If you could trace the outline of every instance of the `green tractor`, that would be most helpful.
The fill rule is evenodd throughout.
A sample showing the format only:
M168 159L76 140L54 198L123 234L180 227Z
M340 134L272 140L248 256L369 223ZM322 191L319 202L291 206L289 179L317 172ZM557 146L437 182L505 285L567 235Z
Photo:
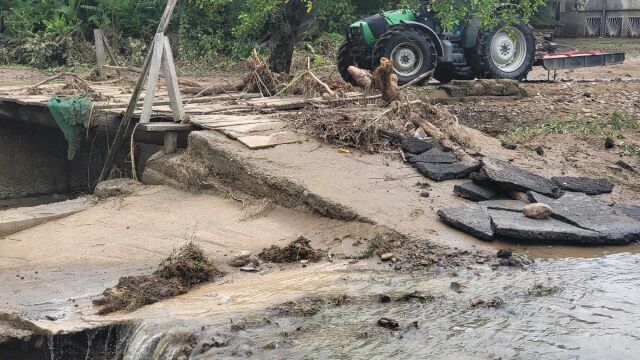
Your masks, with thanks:
M433 12L427 8L423 11L401 10L390 11L368 17L352 24L347 30L347 42L340 47L337 60L339 72L345 81L354 82L347 70L350 65L371 70L378 66L382 57L391 59L400 85L407 83L428 71L435 69L433 77L440 82L446 83L454 79L465 80L479 78L524 79L534 64L536 47L535 40L531 27L524 23L510 25L488 29L481 29L480 21L473 17L463 22L449 32L443 32Z

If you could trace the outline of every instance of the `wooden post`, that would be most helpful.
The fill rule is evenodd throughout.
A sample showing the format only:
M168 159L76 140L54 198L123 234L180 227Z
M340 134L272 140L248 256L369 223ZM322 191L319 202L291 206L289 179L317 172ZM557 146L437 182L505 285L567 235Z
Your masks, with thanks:
M138 99L142 90L142 87L146 78L149 68L153 51L153 45L145 59L142 71L132 95L124 116L119 126L101 172L98 182L106 180L112 169L116 155L122 145L125 135L129 130ZM176 6L177 0L168 0L166 7L156 32L163 33L167 30L171 16Z
M165 131L164 136L164 153L167 154L175 153L177 150L177 146L178 132L176 131Z
M97 61L99 77L103 80L106 76L106 70L101 66L106 65L106 58L104 42L104 36L102 30L98 29L94 29L94 37L96 53L96 61Z
M149 123L153 105L153 102L160 74L164 49L164 33L156 33L153 44L153 54L151 60L145 98L140 119L140 123Z
M185 119L185 112L183 107L179 85L172 52L168 37L163 36L164 52L162 58L163 69L165 76L166 85L168 89L168 93L175 122L183 122Z

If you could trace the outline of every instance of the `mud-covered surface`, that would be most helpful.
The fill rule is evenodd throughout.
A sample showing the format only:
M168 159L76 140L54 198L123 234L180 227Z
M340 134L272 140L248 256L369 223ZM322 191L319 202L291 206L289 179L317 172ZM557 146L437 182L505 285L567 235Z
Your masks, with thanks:
M447 359L470 358L490 359L509 358L527 359L546 358L632 358L638 350L638 340L634 325L640 320L640 313L635 305L639 295L640 278L634 270L640 260L636 254L618 254L590 260L572 258L560 260L540 260L523 270L505 267L494 269L480 264L453 272L432 271L403 274L381 270L359 270L339 271L330 277L330 286L257 310L229 316L239 304L263 292L263 286L227 294L231 300L225 305L227 312L211 313L189 320L157 318L134 325L124 339L124 358L142 358L163 359L174 351L193 359L247 357L265 359L356 358L396 358L421 359L426 356ZM302 277L300 282L277 282L270 284L272 291L286 292L296 288L305 288L310 278Z
M640 350L640 340L635 333L639 315L638 245L589 247L534 245L515 241L486 243L447 226L436 218L438 210L470 203L454 193L454 187L469 180L429 181L409 166L394 147L373 155L321 143L316 139L254 152L213 131L193 132L186 152L152 157L143 176L146 182L174 186L145 186L128 182L106 184L98 193L101 202L86 211L0 239L0 281L7 286L0 295L0 314L0 332L0 355L30 351L53 358L100 358L101 353L117 359L195 359L249 357L265 359L352 358L594 358L632 358ZM640 108L640 59L630 57L624 65L603 69L583 69L559 74L566 81L517 83L503 93L470 82L469 89L437 89L435 83L413 91L446 103L462 123L496 137L474 134L484 147L478 151L543 176L589 176L610 180L613 190L596 197L612 204L639 204L640 190L637 116ZM149 276L166 257L189 241L198 245L225 275L211 282L198 271ZM110 309L109 314L98 315L92 303L104 289L121 285L146 295ZM0 70L0 83L17 69ZM538 81L547 75L538 69L529 78ZM344 113L363 111L368 107L343 107ZM35 82L42 74L28 72L25 79ZM152 277L162 278L172 284L154 282ZM113 331L112 324L127 324ZM512 144L503 149L502 139Z

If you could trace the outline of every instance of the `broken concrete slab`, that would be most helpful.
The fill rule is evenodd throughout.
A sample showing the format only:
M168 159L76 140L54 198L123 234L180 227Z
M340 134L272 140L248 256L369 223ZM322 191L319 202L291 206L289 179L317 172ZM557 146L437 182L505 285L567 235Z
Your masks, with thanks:
M475 202L492 200L499 196L499 191L491 187L480 185L473 182L467 182L469 183L459 184L454 186L454 193L464 198Z
M400 146L403 152L411 154L418 155L438 145L437 141L431 139L427 140L424 140L413 137L403 137L400 142Z
M467 177L472 172L476 171L481 167L481 163L466 164L462 163L444 164L419 162L413 166L423 175L435 181L440 181L463 178Z
M640 221L640 205L616 205L617 208L621 210L624 214L638 221Z
M411 154L407 155L407 161L411 164L415 164L419 162L429 163L433 163L452 164L459 161L454 153L445 151L438 147L434 147L426 151L419 155L415 155Z
M598 195L604 193L611 193L613 189L614 185L606 179L598 179L583 177L561 176L563 177L552 177L552 179L561 189L573 192L578 192L590 195Z
M522 212L527 203L521 201L515 200L491 200L479 202L479 204L485 206L489 209L509 211Z
M86 198L79 198L77 199L31 207L27 207L5 210L0 212L0 236L4 236L32 227L51 221L66 217L84 210L88 208L90 204Z
M486 241L493 241L493 231L488 211L486 207L476 204L469 204L461 207L439 210L438 215L443 222L448 225L471 235L479 239Z
M484 158L482 161L483 164L482 171L492 182L506 189L518 192L532 191L555 198L559 197L560 193L560 189L554 182L543 177L529 172L519 168L507 162L501 160L489 158Z
M597 245L601 244L601 235L594 231L583 229L553 218L545 219L532 219L527 217L521 213L511 211L495 210L491 209L487 211L491 217L492 227L495 236L514 241L520 241L540 243L560 243L569 242L587 245Z
M597 199L582 193L568 192L558 199L555 199L533 192L529 194L535 201L544 203L548 205L553 209L554 213L552 217L572 225L599 233L601 238L600 243L605 244L626 244L632 242L640 241L640 224L621 209L603 200Z

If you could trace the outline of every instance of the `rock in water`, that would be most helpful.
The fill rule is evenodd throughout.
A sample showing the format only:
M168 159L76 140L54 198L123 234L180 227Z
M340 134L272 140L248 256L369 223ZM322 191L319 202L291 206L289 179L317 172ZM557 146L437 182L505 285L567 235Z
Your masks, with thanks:
M477 184L473 182L463 183L465 184L454 185L454 193L459 196L475 202L481 201L485 201L490 200L496 198L499 194L497 190L490 187Z
M383 317L378 320L377 323L378 326L394 330L399 328L399 326L398 322L392 319L387 318Z
M482 161L484 165L482 171L492 182L512 191L521 192L534 191L541 194L555 198L559 197L559 188L554 182L538 175L529 172L519 168L504 161L485 157Z
M536 219L546 219L553 214L553 209L549 205L542 203L532 203L534 204L529 204L524 207L522 211L525 216L529 218Z
M608 193L612 192L614 185L606 179L594 179L586 177L578 177L565 176L561 177L553 177L552 179L561 189L574 192L579 192L591 195L598 195L604 193Z
M392 253L385 253L381 255L380 256L381 260L384 261L389 261L393 258L394 254Z
M512 249L510 248L502 248L504 249L500 249L497 253L497 257L503 259L507 259L511 257L512 255Z
M493 232L490 218L486 207L475 204L470 204L457 208L438 210L438 215L443 222L448 225L471 235L481 240L488 241L493 241Z

